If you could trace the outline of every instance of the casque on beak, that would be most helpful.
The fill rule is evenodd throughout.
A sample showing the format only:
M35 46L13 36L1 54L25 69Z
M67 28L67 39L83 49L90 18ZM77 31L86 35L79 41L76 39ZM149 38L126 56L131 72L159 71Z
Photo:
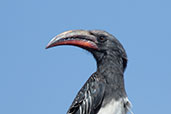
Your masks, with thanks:
M60 34L56 36L50 41L46 47L46 49L49 48L56 46L63 45L72 45L87 49L93 49L98 50L98 47L96 43L97 43L96 37L89 32L90 31L82 30L73 30L71 31L67 31Z

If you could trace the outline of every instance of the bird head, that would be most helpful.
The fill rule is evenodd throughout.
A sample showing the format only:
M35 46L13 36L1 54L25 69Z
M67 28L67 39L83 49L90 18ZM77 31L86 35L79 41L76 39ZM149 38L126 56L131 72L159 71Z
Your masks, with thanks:
M50 41L46 47L46 49L49 48L62 45L72 45L80 47L87 50L92 53L96 60L98 62L104 59L103 58L103 57L114 54L114 55L123 60L122 65L123 63L123 66L124 70L127 64L127 56L125 51L123 47L119 41L112 35L105 31L99 30L70 30L72 31L67 31L60 34L56 36Z

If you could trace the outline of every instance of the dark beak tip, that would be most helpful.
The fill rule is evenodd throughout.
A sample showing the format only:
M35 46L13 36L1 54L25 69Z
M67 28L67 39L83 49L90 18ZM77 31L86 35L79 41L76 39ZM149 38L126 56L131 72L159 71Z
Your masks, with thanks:
M51 47L52 46L48 45L44 48L47 49Z

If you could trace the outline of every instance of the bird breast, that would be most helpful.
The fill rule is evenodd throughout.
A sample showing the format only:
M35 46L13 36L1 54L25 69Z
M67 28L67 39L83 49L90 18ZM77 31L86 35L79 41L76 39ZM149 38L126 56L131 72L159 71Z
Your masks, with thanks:
M125 104L126 102L124 101L130 102L126 99L128 98L121 98L118 100L112 99L110 102L99 110L98 114L126 114L127 112L127 106L125 106Z

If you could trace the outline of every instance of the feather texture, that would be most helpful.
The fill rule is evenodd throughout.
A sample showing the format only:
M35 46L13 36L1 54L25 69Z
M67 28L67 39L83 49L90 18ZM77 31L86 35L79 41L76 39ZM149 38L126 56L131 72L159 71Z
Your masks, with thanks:
M87 81L78 93L72 104L69 109L67 113L68 114L94 114L98 112L103 100L104 95L105 91L105 81L104 79L99 77L99 74L98 77L96 77L97 75L95 72Z

